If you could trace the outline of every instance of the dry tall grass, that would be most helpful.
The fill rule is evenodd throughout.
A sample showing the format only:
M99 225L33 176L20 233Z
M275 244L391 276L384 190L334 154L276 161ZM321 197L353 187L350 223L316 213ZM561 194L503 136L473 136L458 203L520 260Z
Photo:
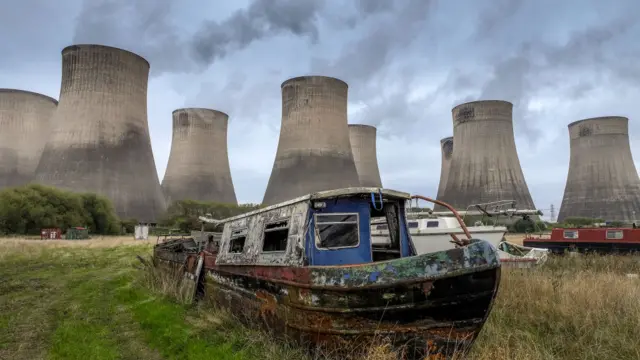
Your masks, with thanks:
M640 359L640 288L640 279L627 274L640 274L640 258L629 256L591 256L551 257L545 265L531 270L520 270L504 268L498 297L488 320L468 358L472 360L507 359L522 360L589 359ZM49 241L14 239L0 239L0 262L9 256L35 260L50 251L72 268L74 257L95 258L113 256L114 250L104 248L112 245L119 249L116 255L119 259L124 253L130 260L140 253L140 247L120 246L134 244L155 243L155 239L144 242L126 238L106 238L101 240ZM264 359L274 358L311 359L294 346L281 343L259 331L238 325L234 315L198 302L186 320L192 328L217 333L227 341L234 344L234 349L256 349ZM168 279L140 272L138 283L156 294L176 298L179 293L174 291ZM371 346L367 360L384 360L397 358L388 345ZM148 244L144 249L151 250Z
M103 248L113 248L122 246L143 245L150 245L156 243L156 239L151 237L147 240L136 240L131 236L93 236L89 239L83 240L41 240L35 237L8 237L0 238L0 262L6 255L25 253L33 253L38 254L48 251L53 248L84 248L88 249Z
M468 358L474 360L507 359L519 360L580 359L640 359L640 307L640 279L628 274L640 274L640 258L628 256L613 256L581 255L570 257L552 257L544 266L534 269L514 269L504 268L498 297L489 319L474 346ZM397 359L397 354L382 340L380 345L370 345L367 360L378 360ZM167 278L155 275L156 281L161 280L161 285L154 285L155 289L170 289ZM233 319L229 313L222 312L224 319ZM174 294L174 289L165 293Z

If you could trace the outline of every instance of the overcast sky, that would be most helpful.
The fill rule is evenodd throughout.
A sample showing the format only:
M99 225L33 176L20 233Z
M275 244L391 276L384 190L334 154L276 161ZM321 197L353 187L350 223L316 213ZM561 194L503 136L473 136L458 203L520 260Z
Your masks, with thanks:
M95 43L125 48L149 59L152 71L148 94L149 125L159 179L164 175L171 144L171 111L181 107L208 107L229 113L229 153L233 180L239 202L261 202L273 164L281 120L280 84L288 78L303 75L335 76L349 83L349 123L371 124L378 127L378 159L384 187L431 196L436 195L440 172L440 138L452 135L451 107L469 100L498 99L514 102L514 126L518 155L536 206L547 213L551 203L558 209L562 199L569 161L568 123L583 118L610 115L630 117L630 140L635 162L640 165L640 40L638 17L640 1L542 0L445 0L254 0L218 1L196 0L63 0L3 0L0 7L0 86L34 91L58 98L61 72L61 48L74 43Z

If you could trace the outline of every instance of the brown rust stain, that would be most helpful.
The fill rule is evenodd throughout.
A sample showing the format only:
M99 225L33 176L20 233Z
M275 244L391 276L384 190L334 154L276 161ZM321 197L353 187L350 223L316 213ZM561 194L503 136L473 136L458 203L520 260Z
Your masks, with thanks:
M257 299L261 301L260 309L259 311L261 317L270 316L274 316L278 307L277 300L275 296L267 292L261 290L256 292Z

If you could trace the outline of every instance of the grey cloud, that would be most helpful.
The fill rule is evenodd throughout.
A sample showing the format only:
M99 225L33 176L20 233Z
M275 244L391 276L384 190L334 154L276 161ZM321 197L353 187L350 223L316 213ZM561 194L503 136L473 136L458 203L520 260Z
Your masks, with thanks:
M389 11L393 9L394 2L385 0L356 0L356 8L363 14L374 14Z
M478 20L478 24L473 37L476 39L485 39L504 24L504 18L511 18L520 9L523 4L523 0L494 0L494 1L484 3L489 7L481 13Z
M536 127L535 114L528 111L527 106L530 100L541 91L541 86L561 93L570 98L583 96L595 86L583 79L575 86L567 86L562 80L563 75L571 72L576 73L583 72L589 74L604 72L621 75L619 68L619 57L607 51L607 47L629 31L636 23L635 19L626 13L609 21L572 33L568 41L561 45L538 41L526 41L520 44L514 54L505 55L497 51L492 57L495 61L491 67L489 78L482 84L478 99L503 99L514 103L514 119L524 127L524 133L532 144L536 143L542 134L542 129ZM461 90L460 86L464 86L466 79L457 79L452 81L454 92ZM479 21L479 32L487 34L487 21ZM513 15L518 8L512 4L508 11L502 13ZM463 101L469 101L471 97L467 96ZM490 27L496 27L497 23L492 23ZM546 77L553 78L545 82ZM636 58L640 52L635 52ZM486 39L488 43L492 39Z
M420 25L428 17L431 0L405 0L398 3L399 8L385 13L386 17L373 25L373 29L366 32L364 36L353 43L345 44L342 54L335 61L319 58L313 59L312 69L317 72L328 73L344 79L350 84L357 84L361 82L365 82L387 65L394 52L407 46L419 35Z
M354 42L345 44L342 53L334 60L316 58L312 60L311 67L314 72L337 77L347 81L350 87L349 97L353 102L363 101L367 103L367 107L357 119L360 122L379 126L383 121L396 122L405 122L409 119L419 119L418 109L425 104L410 105L406 100L406 89L416 71L408 71L393 74L393 81L384 78L384 74L390 62L404 49L410 46L416 38L420 36L423 25L429 16L432 0L406 0L396 2L394 6L373 2L363 5L364 1L360 3L359 8L362 14L380 13L380 20L371 25L372 30L364 32L363 36ZM377 91L380 95L382 89L389 89L394 82L397 90L392 90L384 97L373 103L371 98ZM379 132L380 136L388 136Z
M254 0L247 9L240 9L221 22L207 21L192 35L180 36L181 30L171 21L174 6L182 3L172 0L139 1L117 0L85 0L77 20L73 43L98 43L120 47L139 53L152 63L152 75L159 75L166 72L196 72L205 70L213 61L224 57L234 51L242 50L256 41L286 32L301 36L308 36L312 42L318 42L319 34L316 23L320 12L324 5L324 1L276 0Z
M301 36L307 36L314 42L318 41L319 35L316 23L319 13L324 5L324 1L276 0L254 0L248 8L239 10L222 22L209 21L197 32L194 38L190 43L190 47L199 63L207 66L217 59L225 56L228 52L243 49L255 41L284 32L288 32Z
M151 69L152 75L159 75L167 71L172 71L181 68L188 71L190 67L184 53L182 41L178 34L178 27L170 21L173 7L178 2L171 0L137 1L120 0L84 0L80 14L76 20L76 25L73 43L95 43L123 48L137 53L144 57L151 62Z

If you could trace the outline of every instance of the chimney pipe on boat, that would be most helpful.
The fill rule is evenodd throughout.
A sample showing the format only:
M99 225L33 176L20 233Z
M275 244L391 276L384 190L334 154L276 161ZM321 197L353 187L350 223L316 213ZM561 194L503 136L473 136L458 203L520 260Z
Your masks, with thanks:
M347 101L348 85L343 81L335 78L320 76L303 76L286 80L281 86L282 98L282 117L279 142L272 171L263 200L263 205L270 205L315 192L347 187L356 187L360 184L350 144L347 120Z
M484 100L460 104L452 109L454 131L453 142L456 146L451 159L450 168L444 192L441 200L450 204L457 209L464 209L470 204L491 202L502 200L514 200L518 209L535 209L533 202L520 165L515 143L512 120L512 103L498 100Z
M634 222L640 213L640 180L633 160L629 141L628 128L628 118L616 116L590 118L576 121L568 125L570 140L570 162L563 199L557 220L561 222L568 217L583 217L611 221Z

